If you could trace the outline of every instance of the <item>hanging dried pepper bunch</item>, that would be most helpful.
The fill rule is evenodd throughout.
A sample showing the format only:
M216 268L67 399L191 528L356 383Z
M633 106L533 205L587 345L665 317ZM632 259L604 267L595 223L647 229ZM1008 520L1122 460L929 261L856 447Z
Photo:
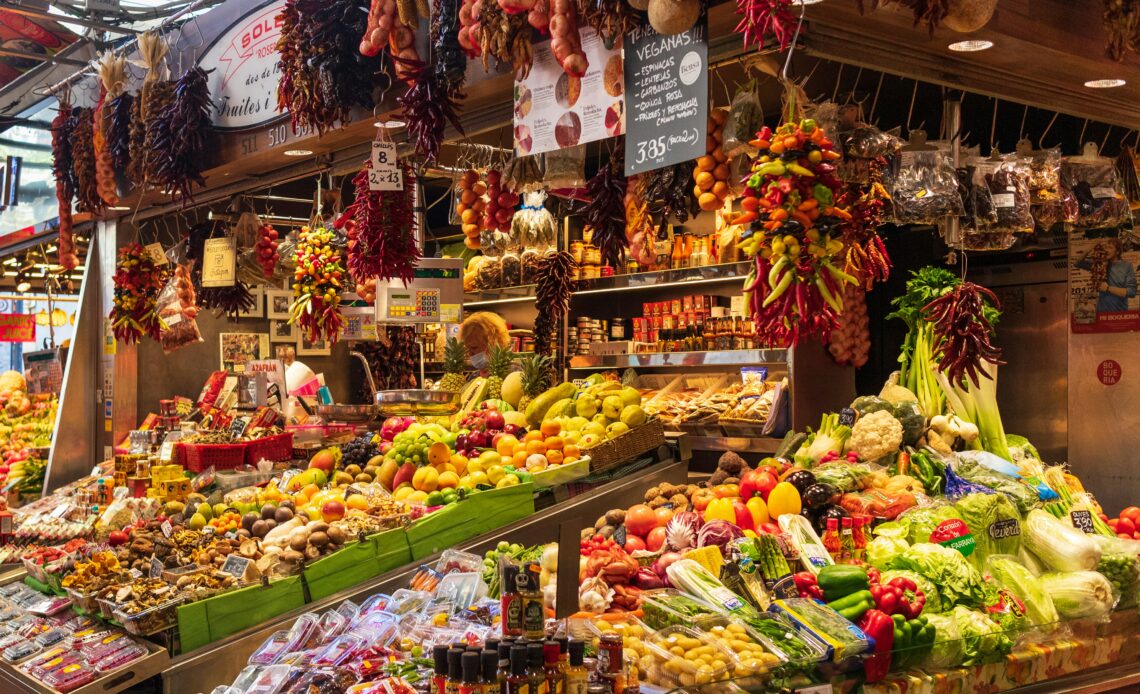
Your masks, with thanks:
M623 265L628 243L626 236L625 197L627 182L624 172L624 144L619 144L608 160L586 184L586 193L590 200L582 211L584 223L593 229L593 244L601 250L602 260L615 268Z
M459 121L457 101L464 98L460 88L446 75L421 62L417 62L413 67L412 86L399 99L403 112L403 116L417 153L424 157L427 163L434 163L437 159L446 126L449 122L460 134L464 132Z
M352 347L363 354L368 362L375 382L380 389L408 389L417 387L419 350L414 327L398 326L378 326L378 340L355 342ZM358 394L363 398L370 401L372 397L366 379L362 378L358 380L361 389Z
M224 287L203 287L201 274L206 239L225 236L225 227L220 223L208 222L191 228L188 236L187 247L187 259L195 263L194 272L194 280L197 291L198 304L203 308L213 310L218 317L225 315L229 321L236 321L241 313L248 312L254 307L256 302L247 284L236 277L233 285Z
M547 254L539 259L535 291L535 305L537 313L534 330L535 353L554 357L553 340L568 309L575 266L572 255L565 250ZM555 370L561 373L561 365L555 365Z
M1105 48L1107 56L1114 61L1123 62L1128 50L1137 51L1140 47L1140 0L1104 0L1103 21L1107 35L1107 39Z
M467 60L459 43L460 21L459 16L460 0L439 0L434 4L431 26L431 44L435 72L447 81L455 91L461 89L464 80Z
M341 250L334 245L335 232L322 226L311 228L303 226L299 233L295 253L296 266L293 285L294 301L290 307L290 323L297 323L311 342L325 340L331 344L337 341L344 326L344 320L339 311L340 298L345 272Z
M786 50L791 43L800 21L798 13L792 9L798 4L795 0L737 0L736 14L742 17L735 31L743 34L743 44L746 49L753 45L761 49L770 34L774 37L781 51Z
M141 90L131 104L129 119L129 162L125 170L128 179L136 186L141 185L145 180L145 145L146 129L143 114L143 106L145 99Z
M859 11L862 15L867 11L874 11L889 4L896 4L903 8L911 11L913 16L913 26L918 27L921 23L926 26L931 37L936 29L950 12L950 0L870 0L866 7L863 0L856 0Z
M112 166L116 172L126 174L131 166L131 130L133 125L132 120L136 111L136 104L137 100L133 94L125 92L110 100L107 107L108 115L106 137L108 150L110 154Z
M193 201L193 187L206 185L202 172L205 162L210 124L211 103L206 71L193 66L176 83L172 99L148 127L148 140L153 131L154 138L148 155L152 157L151 182L168 191L173 200L180 200L184 205Z
M59 223L59 262L68 272L78 266L78 258L76 254L73 229L72 204L76 189L73 171L72 148L72 109L70 103L61 98L56 116L52 121L52 140L53 174L55 178Z
M165 326L158 313L157 299L165 284L165 273L154 264L149 255L140 244L132 243L119 249L118 260L113 278L114 286L113 307L109 315L116 340L129 344L138 341L144 334L157 340Z
M844 256L844 243L840 240L841 226L852 217L835 199L841 186L832 163L840 156L821 128L811 118L783 123L775 132L765 125L751 143L758 151L741 201L742 213L731 223L750 225L742 235L740 250L755 257L755 265L745 283L745 296L749 302L758 333L780 345L793 345L806 336L817 336L826 342L842 311L843 285L857 281L840 269Z
M378 278L384 282L397 277L406 284L411 281L420 255L414 233L416 223L413 194L416 179L410 167L401 161L397 163L404 176L404 189L399 191L370 191L368 180L372 165L370 159L353 179L355 200L336 221L335 228L344 229L349 240L347 248L347 265L352 277L359 283Z
M605 0L577 0L578 20L595 30L607 49L611 49L615 46L621 46L625 36L630 34L642 24L642 16L627 1L612 2Z
M70 127L72 138L71 148L72 152L73 176L78 203L78 209L83 212L99 213L105 209L105 203L99 194L96 170L96 156L94 148L94 114L91 108L76 107L72 112Z
M499 66L508 64L512 66L517 80L525 79L529 74L533 58L532 54L531 29L524 14L508 14L495 0L483 0L478 18L481 26L479 35L483 66L485 70L490 70L490 57L495 58Z
M140 94L139 123L141 131L132 131L131 160L136 163L137 171L128 171L135 185L140 186L145 182L153 184L157 165L154 155L154 144L157 133L152 132L156 120L174 97L174 82L169 79L169 72L164 61L170 45L158 35L148 32L139 38L140 61L146 72Z
M889 196L882 184L876 181L869 186L851 186L840 199L840 206L850 212L852 218L842 225L842 239L845 257L844 272L854 277L863 290L870 290L874 282L885 282L889 277L892 265L890 258L878 229L885 221Z
M372 92L375 78L380 72L382 64L380 55L366 56L359 51L359 37L364 35L368 25L368 2L364 0L286 0L282 13L281 35L277 44L281 77L278 87L278 111L289 111L294 132L309 126L321 134L339 121L347 121L352 107L373 108Z
M922 310L924 317L932 323L937 345L941 340L941 360L938 365L939 371L946 374L953 383L961 383L964 375L968 375L975 386L980 385L979 374L986 376L987 369L982 365L983 360L997 366L1005 364L1001 359L1001 350L990 341L995 331L993 323L1000 311L1000 303L997 297L991 290L971 282L961 282L948 292L928 303Z
M682 223L688 220L690 216L695 217L700 211L697 197L693 193L692 183L695 166L694 161L689 161L651 171L643 175L643 199L649 204L649 211L655 215L660 215L661 226L665 226L671 217Z

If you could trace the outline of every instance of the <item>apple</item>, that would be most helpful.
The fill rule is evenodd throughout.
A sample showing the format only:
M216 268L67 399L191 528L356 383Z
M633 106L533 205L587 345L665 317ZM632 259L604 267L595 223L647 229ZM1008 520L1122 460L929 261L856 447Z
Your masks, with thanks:
M487 445L487 439L486 434L482 431L476 430L469 433L467 441L468 445L473 448L485 448Z
M345 514L345 505L339 500L334 499L325 502L321 508L321 516L325 522L331 522L342 519Z
M467 433L462 433L457 436L455 445L456 449L462 449L464 450L468 448L469 436Z
M522 438L521 437L525 432L524 427L514 424L508 423L503 426L503 432Z
M485 422L488 429L502 430L505 424L504 415L496 409L492 409L487 411L484 417Z

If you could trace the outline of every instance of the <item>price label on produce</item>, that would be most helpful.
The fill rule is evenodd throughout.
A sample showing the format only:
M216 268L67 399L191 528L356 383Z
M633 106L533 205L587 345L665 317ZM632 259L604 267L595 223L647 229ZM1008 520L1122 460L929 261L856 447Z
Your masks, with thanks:
M702 20L680 35L662 36L647 25L627 34L624 40L624 76L626 108L625 174L629 176L696 159L707 154L708 90L708 54L706 22Z
M403 181L402 172L398 166L395 144L389 141L373 140L371 154L371 165L368 176L369 190L374 191L398 191L403 190Z
M162 561L156 557L152 556L149 568L149 578L160 578L165 569L165 567Z
M234 239L229 237L206 239L204 247L202 270L202 286L208 288L233 286L236 279L236 252Z
M222 571L230 574L236 578L241 579L245 574L252 561L250 558L244 557L234 554L230 554L226 560L222 567Z
M151 260L156 266L164 266L169 262L161 243L155 242L145 246L144 250Z
M1087 534L1092 534L1096 532L1093 524L1092 513L1088 510L1073 510L1070 514L1073 526Z
M171 524L168 520L164 520L160 527L162 532L164 536L168 539L172 536L173 529Z

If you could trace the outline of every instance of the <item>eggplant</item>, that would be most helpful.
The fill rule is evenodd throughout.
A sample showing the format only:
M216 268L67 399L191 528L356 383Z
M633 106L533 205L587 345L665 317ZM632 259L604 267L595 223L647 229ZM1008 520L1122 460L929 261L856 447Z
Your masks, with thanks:
M812 473L806 470L798 470L788 475L784 480L796 488L802 497L807 489L816 483L816 479Z
M825 532L828 520L832 518L839 520L850 515L845 509L837 505L830 505L816 510L816 521L813 525L817 532L821 534Z
M804 490L801 496L803 504L809 508L816 509L820 509L824 506L830 503L840 495L840 491L835 486L825 483L816 483Z

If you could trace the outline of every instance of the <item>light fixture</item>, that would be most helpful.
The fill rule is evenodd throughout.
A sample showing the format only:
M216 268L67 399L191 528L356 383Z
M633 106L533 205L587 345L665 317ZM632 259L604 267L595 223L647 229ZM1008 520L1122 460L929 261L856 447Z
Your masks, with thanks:
M287 150L282 153L286 156L295 157L308 156L313 154L313 150L299 149L293 149L291 150Z
M31 283L28 278L25 270L21 269L16 276L16 288L17 292L22 294L28 292L31 287Z
M1123 79L1110 78L1112 79L1102 79L1085 81L1084 86L1088 88L1112 88L1124 86L1127 82Z
M114 211L130 211L132 208L128 206L109 206L107 210Z
M987 40L964 40L951 43L948 47L950 51L961 52L975 52L989 49L994 46L994 42Z
M377 121L373 123L374 127L392 130L398 129L406 127L406 122L399 120L394 120ZM821 0L811 0L817 2Z
M47 327L50 321L49 315L45 309L41 309L36 313L35 321L38 326Z

